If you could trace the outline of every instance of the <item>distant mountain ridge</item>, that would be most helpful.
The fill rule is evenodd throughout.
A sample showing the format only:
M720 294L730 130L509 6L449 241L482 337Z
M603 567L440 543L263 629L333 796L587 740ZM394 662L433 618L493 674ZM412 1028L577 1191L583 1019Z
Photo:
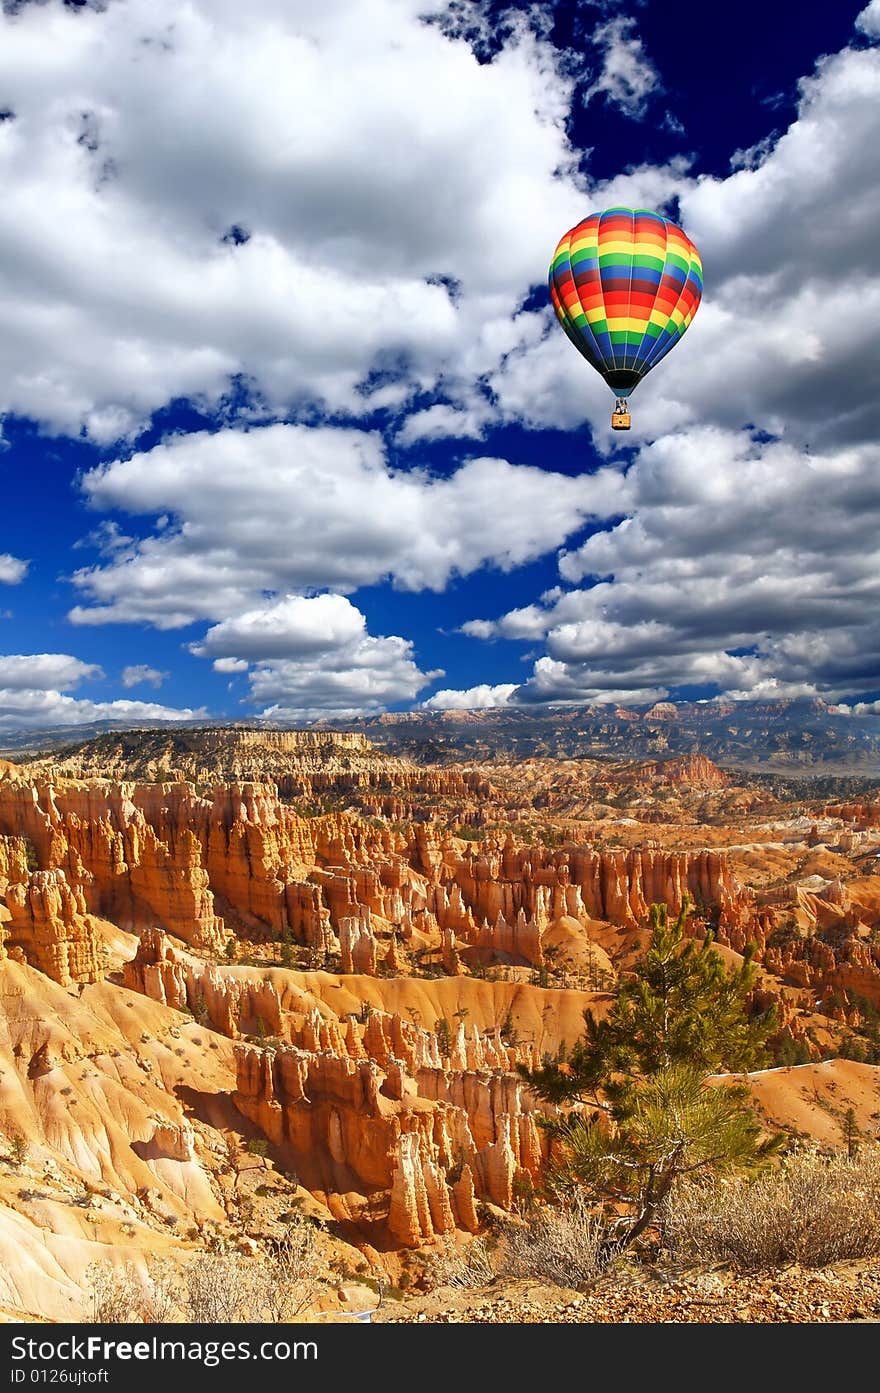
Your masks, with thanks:
M365 737L380 751L425 764L490 759L560 758L667 759L699 754L720 765L747 771L797 777L821 774L880 776L880 714L848 715L816 698L770 702L659 702L652 706L514 707L482 710L410 711L343 721L322 720L293 725L255 719L193 722L179 725L103 722L87 727L8 732L0 740L0 753L15 759L56 752L73 752L91 741L112 741L128 733L149 745L153 738L185 748L211 732L224 742L236 731L253 751L274 732L354 733Z
M361 732L323 729L281 730L227 725L223 726L140 729L102 732L89 739L50 747L41 752L16 752L16 762L34 772L78 778L109 777L114 779L169 782L188 780L203 784L219 781L281 780L293 776L374 774L378 771L409 769L409 762L378 748Z
M482 711L414 712L384 715L351 723L378 745L414 759L451 760L505 757L649 759L701 754L718 764L749 771L791 775L826 773L880 776L880 714L847 715L819 700L802 699L776 702L734 702L656 703L651 707L503 708Z

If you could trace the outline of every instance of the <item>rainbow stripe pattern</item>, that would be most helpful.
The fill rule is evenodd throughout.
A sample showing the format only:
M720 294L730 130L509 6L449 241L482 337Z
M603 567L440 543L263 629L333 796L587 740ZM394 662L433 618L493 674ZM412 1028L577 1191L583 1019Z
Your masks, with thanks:
M696 247L678 226L654 211L615 206L590 215L563 235L557 247L549 270L549 294L561 326L575 346L618 395L627 395L684 335L699 306L703 289L702 264Z

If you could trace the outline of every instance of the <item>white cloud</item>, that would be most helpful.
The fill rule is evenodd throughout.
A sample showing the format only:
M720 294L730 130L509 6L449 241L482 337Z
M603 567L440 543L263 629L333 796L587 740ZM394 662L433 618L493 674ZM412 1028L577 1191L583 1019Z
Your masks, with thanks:
M516 690L517 684L512 683L495 684L482 684L463 690L446 689L438 691L421 704L424 710L464 710L497 708L507 706L512 693Z
M880 37L880 0L870 0L869 4L858 14L855 23L856 29L872 38Z
M627 475L630 502L625 519L594 533L576 550L560 553L560 573L572 585L589 579L589 587L550 592L544 601L461 626L472 638L545 641L546 652L515 700L594 700L596 692L661 690L688 684L713 684L732 697L822 694L833 698L876 688L880 663L880 447L868 446L807 454L784 443L752 441L743 434L706 428L664 438L642 449Z
M121 699L103 702L74 698L56 690L0 689L0 730L84 725L99 721L134 722L179 722L206 718L206 708L192 708L175 709L155 704Z
M103 720L128 721L176 721L202 718L208 713L203 709L175 709L155 704L127 700L95 701L69 696L67 692L84 681L101 679L104 675L101 668L65 654L44 653L27 655L0 655L0 730L57 726L74 726Z
M65 690L75 687L85 680L98 679L104 676L101 668L93 664L88 664L70 655L53 653L27 655L0 655L0 687L12 690L23 690L44 687L55 687Z
M124 667L122 673L122 685L127 689L140 684L147 684L158 689L170 674L145 664L137 664Z
M480 439L485 431L488 413L475 410L464 410L442 403L408 415L397 436L398 443L406 447L423 440L452 439Z
M383 710L388 704L412 700L440 672L422 673L414 660L412 643L398 636L376 637L368 634L364 615L344 596L328 594L313 597L287 596L211 626L202 640L189 646L197 656L213 658L215 671L236 674L249 671L250 703L265 707L264 716L304 719L323 714L347 715Z
M0 86L13 118L0 123L0 262L5 331L0 348L1 409L16 411L73 434L82 426L101 444L136 433L146 416L176 396L217 401L239 374L272 413L313 400L334 410L359 412L371 395L370 371L392 367L402 381L376 389L397 398L431 386L488 324L507 320L530 285L541 279L559 228L572 222L581 203L565 126L575 79L561 72L562 58L529 24L513 24L493 61L479 63L467 42L424 20L422 0L332 0L253 0L246 8L226 0L128 0L93 9L34 4L0 14Z
M58 430L86 430L103 442L134 432L149 413L177 395L219 399L234 373L253 394L252 421L314 404L358 416L382 406L397 413L395 445L442 439L480 440L499 421L572 429L586 421L617 467L579 478L476 457L443 477L393 469L377 435L284 425L179 438L88 473L83 484L92 506L146 518L141 537L108 521L88 540L100 558L78 572L74 623L145 622L166 629L207 620L212 626L197 647L222 674L248 674L253 699L275 713L371 710L416 697L428 679L405 637L369 635L363 615L339 593L382 583L437 591L486 565L510 570L567 544L559 569L568 589L462 629L476 638L545 642L546 650L514 700L651 700L678 683L712 683L733 694L870 691L880 663L878 622L876 324L880 310L875 230L880 222L880 53L863 42L823 60L802 84L799 117L783 135L737 153L728 178L700 177L683 162L632 169L599 186L575 173L564 127L579 76L527 20L513 22L494 61L475 61L465 8L445 26L420 22L420 0L337 1L231 0L121 0L101 10L34 4L0 17L0 84L15 118L0 123L0 296L7 330L0 345L0 410L19 410ZM544 311L524 309L561 231L593 208L616 202L674 208L705 258L706 296L691 332L634 396L634 432L622 442L608 430L609 394ZM595 31L604 61L589 94L637 115L660 86L631 21L616 16ZM53 700L77 674L69 667L19 690ZM856 20L861 35L876 34L876 0ZM580 545L576 533L591 520L605 527Z
M344 596L327 594L311 598L288 596L274 604L250 611L217 624L208 630L203 640L190 646L197 656L216 656L263 660L313 655L361 641L365 631L365 618Z
M449 475L436 478L423 471L396 472L388 466L379 436L353 431L275 425L246 432L232 430L181 437L87 473L82 484L92 506L144 514L171 513L176 521L101 564L79 570L73 580L91 603L74 607L70 617L76 624L142 620L163 628L178 627L199 618L226 620L263 606L265 595L320 589L348 591L391 577L399 588L442 590L452 576L469 574L487 563L508 571L557 547L592 515L619 511L628 486L614 470L574 478L493 458L473 458Z
M649 97L661 87L660 80L636 32L636 21L633 17L617 16L598 26L593 32L592 39L604 51L601 70L584 92L585 102L603 94L609 102L617 106L628 116L637 117L644 113Z
M281 660L257 665L250 673L251 692L249 700L256 705L266 704L261 715L278 719L311 717L317 714L367 714L383 710L390 704L412 701L431 680L442 675L441 671L421 672L413 659L413 644L402 637L365 637L357 642L308 658Z
M617 688L592 683L588 674L544 656L535 663L533 676L525 686L518 688L513 700L526 704L534 703L592 705L615 704L649 704L668 696L666 687L642 687L624 684Z
M587 415L601 449L639 451L626 477L629 494L617 518L560 557L560 575L575 588L495 618L481 617L461 627L474 638L545 641L546 652L514 700L595 700L597 691L643 693L686 684L714 685L731 696L768 697L820 693L831 698L876 690L880 665L878 436L880 421L874 326L880 311L875 229L880 219L880 144L875 137L880 98L880 52L853 48L819 61L815 74L802 83L799 117L782 137L740 154L729 178L695 178L682 169L631 171L627 198L615 179L598 199L661 205L677 186L683 224L703 251L707 297L673 361L650 376L634 396L634 430L623 444L608 431L609 395L597 375L586 369L555 325L513 352L488 380L503 415L572 428Z
M632 394L633 430L626 443L639 443L691 425L714 424L731 430L753 425L812 447L876 439L880 431L880 399L875 382L875 325L880 314L880 274L876 254L876 230L880 220L880 143L876 138L876 114L880 100L880 50L847 48L820 61L814 74L802 81L798 117L781 137L735 156L737 166L728 177L697 177L682 164L635 169L591 191L591 208L618 202L662 208L678 197L681 222L700 250L705 270L705 296L688 334ZM599 376L579 357L547 311L542 334L510 352L485 378L498 416L572 429L587 420L601 450L621 448L610 429L611 394Z
M26 575L29 565L29 561L20 559L8 553L1 553L0 558L0 583L14 585L20 583Z

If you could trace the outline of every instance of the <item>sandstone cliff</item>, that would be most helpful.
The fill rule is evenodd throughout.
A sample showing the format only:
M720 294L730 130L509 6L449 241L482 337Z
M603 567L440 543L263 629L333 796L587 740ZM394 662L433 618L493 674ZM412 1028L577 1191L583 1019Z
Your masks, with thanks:
M26 880L7 885L6 900L11 915L6 944L7 951L20 948L27 962L63 986L76 982L95 982L100 974L97 937L92 921L86 913L85 899L78 887L69 886L61 869L31 872Z

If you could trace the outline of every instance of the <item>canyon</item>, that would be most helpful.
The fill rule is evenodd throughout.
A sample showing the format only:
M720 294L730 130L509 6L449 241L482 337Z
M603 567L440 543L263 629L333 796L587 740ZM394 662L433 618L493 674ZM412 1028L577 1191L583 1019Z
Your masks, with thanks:
M572 1046L588 1008L601 1015L646 945L650 905L692 906L687 932L712 936L729 964L756 952L755 1008L777 1004L776 1093L754 1078L768 1117L781 1127L807 1072L851 1064L847 1095L866 1129L877 1109L876 1021L880 1018L880 818L869 787L861 797L789 800L696 752L646 760L494 758L425 764L379 749L362 732L135 731L0 764L0 1151L0 1253L7 1261L0 1306L43 1319L76 1318L89 1261L109 1250L143 1268L152 1254L197 1252L208 1241L259 1246L284 1229L279 1216L295 1207L320 1222L330 1264L399 1282L418 1255L511 1213L539 1188L550 1156L539 1104L520 1073ZM834 1100L809 1122L823 1142L840 1135Z

